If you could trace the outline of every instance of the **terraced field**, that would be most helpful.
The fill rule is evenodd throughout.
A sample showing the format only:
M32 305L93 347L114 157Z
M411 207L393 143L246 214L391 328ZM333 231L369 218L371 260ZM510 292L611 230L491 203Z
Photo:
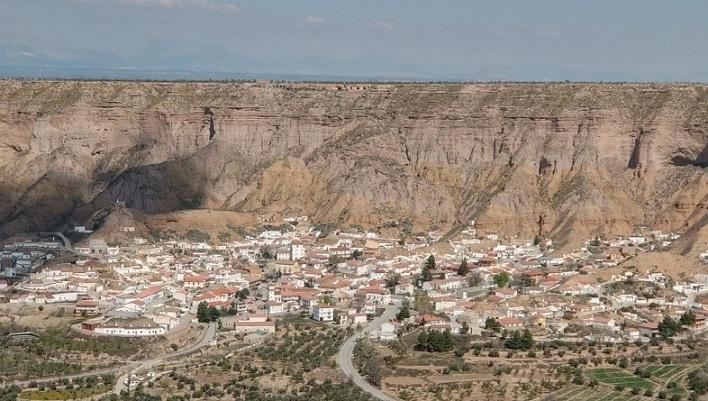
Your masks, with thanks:
M654 377L666 383L680 380L691 371L694 367L690 365L684 365L680 364L678 365L672 364L670 365L654 365L648 366L644 369L651 373L652 377Z
M643 398L640 396L635 396L624 392L620 392L604 387L600 387L600 386L593 388L585 386L569 385L546 398L546 400L565 401L638 401Z
M665 390L668 396L677 395L684 397L688 394L687 393L682 383L688 373L695 369L695 366L691 365L677 364L673 364L669 365L653 365L645 367L644 369L652 374L652 380L666 384L667 386Z
M656 394L661 391L666 399L674 395L678 395L685 399L688 395L685 385L685 376L697 367L695 365L685 364L670 364L666 365L648 365L640 368L652 374L650 378L643 378L626 370L614 367L593 369L585 371L585 376L596 380L603 385L593 387L576 385L568 385L550 395L539 398L543 401L640 401L649 399L643 395L646 389L650 389ZM634 389L640 389L641 395L633 395L628 391ZM614 390L617 385L623 386L626 390L622 391Z
M616 368L601 368L588 371L587 375L592 378L595 378L598 382L612 386L619 385L632 389L637 388L641 390L654 389L656 384L646 379L642 378L622 369Z

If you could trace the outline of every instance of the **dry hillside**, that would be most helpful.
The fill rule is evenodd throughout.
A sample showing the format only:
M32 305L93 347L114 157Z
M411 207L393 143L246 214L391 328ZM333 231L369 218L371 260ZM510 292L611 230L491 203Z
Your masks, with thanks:
M475 218L482 230L525 235L541 234L568 243L592 233L629 233L637 225L699 233L705 225L708 200L708 87L699 85L525 84L432 85L412 84L361 84L349 87L331 84L95 82L0 81L0 231L5 234L81 221L118 199L148 214L199 208L271 214L309 214L315 221L378 226L409 218L416 229L432 227L449 231ZM686 239L686 253L698 245Z

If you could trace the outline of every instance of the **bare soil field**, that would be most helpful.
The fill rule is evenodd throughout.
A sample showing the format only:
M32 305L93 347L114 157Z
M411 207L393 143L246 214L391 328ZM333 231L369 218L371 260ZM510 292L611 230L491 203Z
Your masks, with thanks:
M247 227L259 223L253 214L241 212L220 211L212 210L187 210L146 216L145 223L151 230L156 229L162 231L166 231L171 230L180 234L184 234L193 229L203 231L211 234L215 237L220 232L230 232L230 227L241 226Z
M80 317L73 314L73 306L69 305L42 305L42 310L36 306L12 304L2 304L0 307L0 324L11 324L40 330L55 327L62 326L67 327L73 323L77 322Z

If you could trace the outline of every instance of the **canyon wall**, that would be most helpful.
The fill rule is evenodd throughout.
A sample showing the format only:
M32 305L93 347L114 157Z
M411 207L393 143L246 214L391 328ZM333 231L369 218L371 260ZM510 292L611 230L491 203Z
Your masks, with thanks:
M376 227L409 220L415 229L430 228L453 230L475 219L480 230L525 236L540 234L565 244L596 233L631 233L639 224L666 230L698 230L705 226L708 207L708 87L700 85L564 84L346 84L200 83L29 81L0 80L0 232L4 235L30 230L45 230L62 224L77 223L118 199L148 214L195 207L273 214L309 214L315 221Z

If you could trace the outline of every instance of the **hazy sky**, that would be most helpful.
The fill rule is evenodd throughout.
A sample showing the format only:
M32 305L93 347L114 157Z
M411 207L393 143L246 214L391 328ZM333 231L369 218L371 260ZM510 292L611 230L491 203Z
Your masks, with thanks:
M708 81L708 0L484 0L40 0L0 0L0 75L14 74L26 67L39 67L51 72L73 67L89 70L183 70L201 72L273 73L401 79L442 79Z

